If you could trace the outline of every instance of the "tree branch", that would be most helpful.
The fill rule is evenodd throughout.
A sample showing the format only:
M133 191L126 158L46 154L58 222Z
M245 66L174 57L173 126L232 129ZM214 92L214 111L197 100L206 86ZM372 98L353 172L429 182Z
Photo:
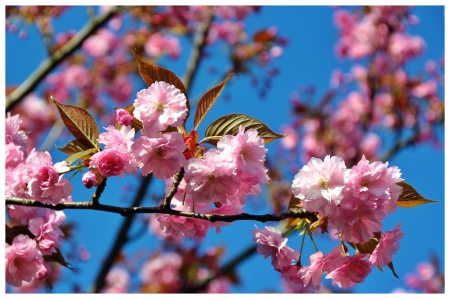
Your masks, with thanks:
M197 32L194 40L193 49L190 56L186 70L186 73L184 77L184 83L186 90L189 90L192 84L194 78L197 71L200 60L206 41L211 25L214 15L211 7L209 10L209 14L205 21L198 26Z
M152 207L146 207L134 206L126 208L101 204L95 204L91 201L87 202L67 202L54 205L47 205L35 200L12 197L6 197L6 205L11 204L32 207L48 208L54 210L94 210L119 214L125 217L132 218L130 217L136 214L164 214L205 220L212 222L222 221L223 222L232 222L240 220L249 220L262 222L275 221L280 221L289 218L307 218L314 217L315 213L304 210L292 211L276 214L269 214L257 215L244 213L233 215L209 214L205 214L193 212L173 210L171 209L167 210L162 207L164 206Z
M95 283L91 291L95 293L99 293L103 287L105 283L105 279L108 273L112 267L123 245L129 240L127 235L132 223L134 219L134 213L128 214L126 213L122 216L128 216L124 221L118 233L114 243L110 250L107 257L104 262L102 267L96 278ZM131 207L137 206L140 204L145 195L152 178L152 173L142 179L141 184L137 193L136 194ZM99 203L94 206L91 202L91 206L96 210L101 210L106 206ZM123 208L115 207L118 211ZM127 209L133 209L132 207Z
M88 23L68 42L60 49L52 54L49 58L42 62L40 66L18 87L6 98L6 111L9 111L34 89L56 66L70 55L81 46L84 41L110 20L112 16L119 12L122 8L118 6L113 6L109 11L102 15L93 19Z
M184 175L184 168L180 168L182 169L177 173L175 174L173 184L171 189L169 193L165 196L163 205L161 207L162 210L169 210L170 208L170 206L171 200L176 193L179 185Z

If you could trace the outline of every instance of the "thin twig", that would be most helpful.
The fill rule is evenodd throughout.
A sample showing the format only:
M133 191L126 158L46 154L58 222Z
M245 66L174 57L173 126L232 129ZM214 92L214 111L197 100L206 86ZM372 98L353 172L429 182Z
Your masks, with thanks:
M180 184L182 179L183 179L184 173L184 168L180 168L182 169L177 173L175 174L173 184L171 189L169 193L165 196L163 205L161 207L162 210L166 210L170 209L170 206L171 200L176 193L179 185Z
M123 8L114 5L109 11L102 15L93 19L88 23L68 42L60 49L54 52L51 56L41 63L41 65L18 87L6 98L6 111L9 111L27 95L36 88L36 87L56 66L70 55L81 46L84 41L105 24L117 13Z

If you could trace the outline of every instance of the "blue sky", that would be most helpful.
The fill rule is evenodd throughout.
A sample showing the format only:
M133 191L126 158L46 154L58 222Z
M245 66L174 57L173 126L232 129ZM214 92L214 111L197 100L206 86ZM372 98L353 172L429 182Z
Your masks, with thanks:
M249 78L241 76L234 77L200 127L200 137L209 123L221 116L232 113L244 113L255 117L266 123L272 130L280 132L281 125L290 122L290 95L301 85L314 85L317 100L329 90L331 72L338 68L347 73L352 63L338 59L333 50L339 35L332 21L333 9L327 6L290 7L286 6L262 7L261 12L248 17L245 28L250 34L269 25L276 26L280 35L289 37L289 43L282 56L274 63L283 71L274 80L265 100L261 100L251 87ZM352 291L367 293L390 292L397 287L405 287L403 278L406 273L413 272L418 262L428 261L431 253L436 253L443 266L444 258L444 151L435 149L429 144L406 149L389 161L389 165L398 166L401 170L403 178L424 196L440 202L409 209L399 209L385 220L383 230L390 230L401 221L404 234L400 250L394 258L395 269L401 279L394 278L388 269L381 272L375 269L365 282L356 286ZM76 238L79 243L86 246L92 255L88 262L78 264L79 274L62 272L67 281L55 285L55 292L70 292L70 285L76 281L86 292L92 283L123 219L121 216L92 211L66 211L68 222L77 222ZM29 37L25 40L19 40L18 35L7 33L5 49L6 59L6 85L19 84L46 58L42 43L36 34L36 29L29 27ZM407 69L413 73L422 68L427 60L440 60L444 53L444 7L417 7L412 12L420 18L420 24L410 28L410 34L422 36L426 43L425 53L410 63ZM231 289L237 293L257 293L266 290L281 291L279 273L273 270L270 261L258 255L254 255L237 268L242 284ZM222 234L217 234L211 229L200 246L202 251L210 246L227 245L224 262L242 250L253 244L251 232L255 224L261 228L265 224L247 221L235 223L222 229ZM213 65L218 69L225 67L217 46L212 58L203 62L190 93L190 98L196 98L217 82L206 70ZM82 7L69 10L53 23L57 32L81 28L88 19ZM128 205L116 195L126 183L137 188L139 182L132 178L108 180L108 185L101 199L111 204ZM127 254L132 254L143 248L151 250L158 246L157 240L147 232L135 242L125 247ZM180 76L183 74L190 48L183 48L180 61L174 63L168 59L163 59L160 64L171 69ZM85 190L79 181L72 182L77 187L72 197L77 201L89 200L92 190ZM300 242L298 237L289 239L288 245L298 249ZM53 149L54 161L60 161L67 156ZM281 142L276 141L268 146L270 155ZM161 193L161 184L154 181L151 185ZM268 199L263 195L258 199L263 205ZM225 101L224 94L230 94L231 100ZM133 230L138 231L141 224L133 225ZM329 242L323 241L323 248L329 247ZM187 124L187 129L192 128L192 119ZM331 281L323 280L327 287ZM264 208L255 213L265 213ZM304 248L311 253L313 248ZM444 140L443 129L440 140Z

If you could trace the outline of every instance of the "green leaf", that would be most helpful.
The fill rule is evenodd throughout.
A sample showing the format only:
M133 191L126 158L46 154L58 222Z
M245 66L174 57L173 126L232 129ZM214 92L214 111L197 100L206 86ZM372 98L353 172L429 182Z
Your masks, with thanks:
M152 85L156 81L162 81L173 85L183 93L186 97L187 114L184 123L186 122L189 116L190 112L190 106L186 89L184 85L180 79L171 71L162 67L150 64L146 62L139 56L135 52L135 56L138 66L139 72L144 81L148 86Z
M99 135L99 129L96 123L94 118L84 109L77 107L69 105L65 105L57 102L53 100L59 111L62 119L67 128L73 135L84 147L89 148L101 148L97 140Z
M136 134L139 130L143 129L142 128L142 122L136 118L134 117L131 125L134 129ZM133 111L134 113L135 108L133 104L131 104L124 108L121 108L125 110L133 116ZM120 130L122 126L122 125L116 122L115 121L114 127L118 130ZM120 108L118 108L114 108L116 110Z
M79 141L77 140L72 140L63 147L59 147L57 146L55 147L64 153L68 154L69 156L86 150L89 149L88 147Z
M285 137L272 131L269 127L259 120L244 114L231 114L222 117L216 120L208 126L205 132L205 138L209 138L208 144L209 143L217 146L217 140L219 140L221 136L226 135L236 135L239 130L239 126L243 126L247 130L252 128L257 130L260 137L263 138L265 143L269 143L279 138Z
M194 120L194 130L196 130L203 119L214 104L222 91L225 85L229 79L232 75L233 74L229 74L225 80L221 83L215 86L206 92L200 99L197 106L195 115Z
M420 205L433 202L437 202L439 201L428 199L423 197L410 185L404 182L398 182L397 185L401 186L403 189L403 191L399 198L397 202L398 206L398 207L411 208Z
M84 157L89 158L95 153L99 151L100 150L96 148L92 148L84 151L81 151L73 154L68 158L66 160L69 165L71 165L75 160L80 159Z

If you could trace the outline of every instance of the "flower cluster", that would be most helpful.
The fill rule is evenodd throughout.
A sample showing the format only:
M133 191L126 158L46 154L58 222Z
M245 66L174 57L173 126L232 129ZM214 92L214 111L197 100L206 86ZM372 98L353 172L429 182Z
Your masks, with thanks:
M7 239L5 255L6 267L6 282L13 286L20 287L25 282L39 281L46 280L52 272L44 257L54 254L61 245L61 240L64 235L60 228L65 218L64 212L45 209L14 205L10 205L6 207L13 223L19 223L23 229L14 230L7 226ZM7 115L6 122L6 169L5 196L33 199L46 204L55 205L59 203L72 201L71 195L73 188L67 179L63 178L63 174L70 170L65 161L53 164L51 156L48 152L40 152L33 148L29 153L26 149L27 137L20 129L21 122L18 116Z
M281 232L272 227L253 230L254 239L258 244L257 251L266 258L271 256L274 267L287 281L320 290L322 275L327 273L326 278L332 279L332 283L342 288L348 288L363 281L371 271L374 266L387 266L400 247L398 241L403 238L403 232L399 229L400 223L391 231L381 232L382 226L381 222L388 213L392 213L397 208L397 201L402 189L397 183L401 181L399 168L393 167L387 168L387 163L375 162L371 163L363 157L354 167L348 170L342 158L326 156L324 160L313 158L299 172L293 180L292 189L294 196L301 200L301 205L306 211L315 212L320 217L319 221L325 230L336 232L336 237L341 240L341 245L335 247L330 253L326 254L316 249L316 253L310 256L310 264L306 266L301 266L299 254L286 245L287 239L281 236ZM375 239L376 246L371 253L361 253L357 250L356 255L350 256L344 241L355 246L366 243ZM312 233L309 224L303 233ZM292 264L292 260L297 260L296 264Z

